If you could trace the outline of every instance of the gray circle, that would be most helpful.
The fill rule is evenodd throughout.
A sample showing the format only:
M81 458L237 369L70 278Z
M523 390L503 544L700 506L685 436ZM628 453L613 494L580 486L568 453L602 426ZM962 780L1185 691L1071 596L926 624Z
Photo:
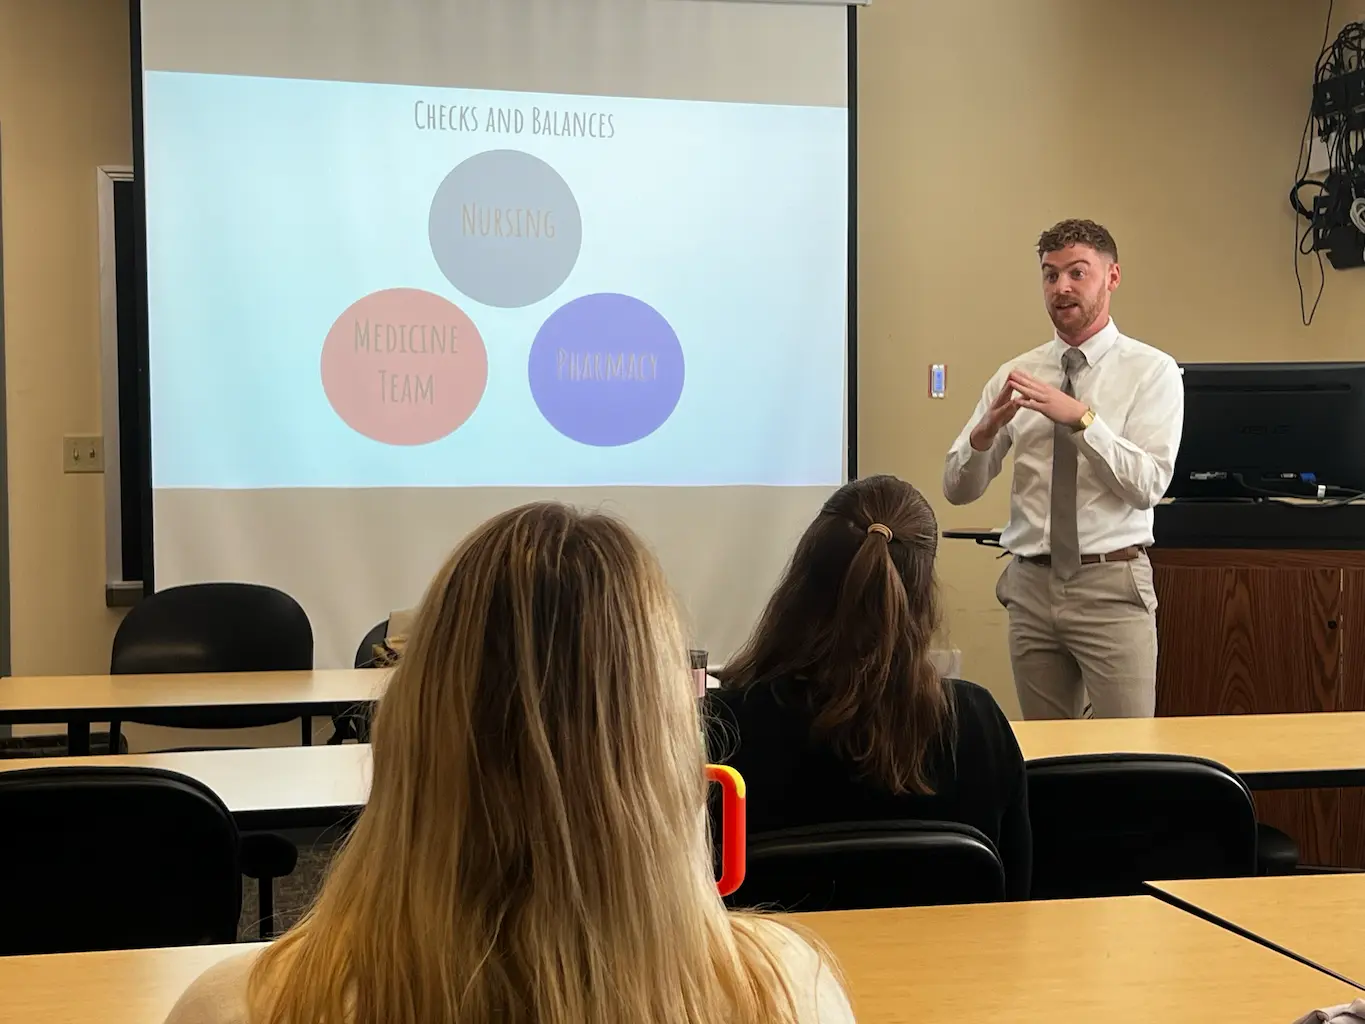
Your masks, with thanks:
M576 264L582 241L582 222L577 200L562 177L546 162L525 152L495 149L470 157L452 170L437 189L429 213L429 239L434 258L449 282L467 297L491 307L510 308L526 306L546 298L562 285Z

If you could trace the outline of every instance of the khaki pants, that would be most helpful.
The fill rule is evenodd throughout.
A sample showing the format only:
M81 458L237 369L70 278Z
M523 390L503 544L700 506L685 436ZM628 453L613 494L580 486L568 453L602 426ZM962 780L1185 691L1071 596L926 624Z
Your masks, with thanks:
M1096 718L1150 717L1154 715L1157 644L1155 613L1157 604L1150 563L1145 555L1133 561L1085 564L1069 583L1054 578L1050 567L1011 558L997 585L996 597L1009 613L1010 657L1019 701L1026 720L1081 718L1088 694Z

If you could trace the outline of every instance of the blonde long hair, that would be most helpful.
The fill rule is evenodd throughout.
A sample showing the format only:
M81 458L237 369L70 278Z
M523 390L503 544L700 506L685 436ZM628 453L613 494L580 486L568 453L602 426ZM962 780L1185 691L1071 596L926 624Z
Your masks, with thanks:
M728 915L716 894L705 822L702 733L681 630L661 570L628 528L609 518L545 502L510 510L484 524L450 557L431 585L374 722L372 795L308 915L261 955L249 983L250 1020L262 1024L430 1024L495 1021L511 1024L742 1024L796 1020L791 988L752 918Z

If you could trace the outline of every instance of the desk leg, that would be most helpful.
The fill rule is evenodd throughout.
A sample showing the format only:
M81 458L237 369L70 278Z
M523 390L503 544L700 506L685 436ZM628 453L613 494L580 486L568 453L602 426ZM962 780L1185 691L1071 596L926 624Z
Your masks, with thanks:
M72 721L67 724L68 748L68 755L73 756L85 756L90 754L90 721Z

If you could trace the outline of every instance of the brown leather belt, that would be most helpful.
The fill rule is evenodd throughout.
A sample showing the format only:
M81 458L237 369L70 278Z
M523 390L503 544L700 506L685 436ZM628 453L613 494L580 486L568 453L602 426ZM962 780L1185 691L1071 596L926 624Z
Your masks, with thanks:
M1137 546L1129 546L1107 554L1092 554L1082 555L1080 560L1083 565L1113 562L1126 562L1135 560L1142 557L1144 549ZM1028 564L1043 567L1051 567L1051 555L1040 555L1038 556L1017 556L1019 560Z

